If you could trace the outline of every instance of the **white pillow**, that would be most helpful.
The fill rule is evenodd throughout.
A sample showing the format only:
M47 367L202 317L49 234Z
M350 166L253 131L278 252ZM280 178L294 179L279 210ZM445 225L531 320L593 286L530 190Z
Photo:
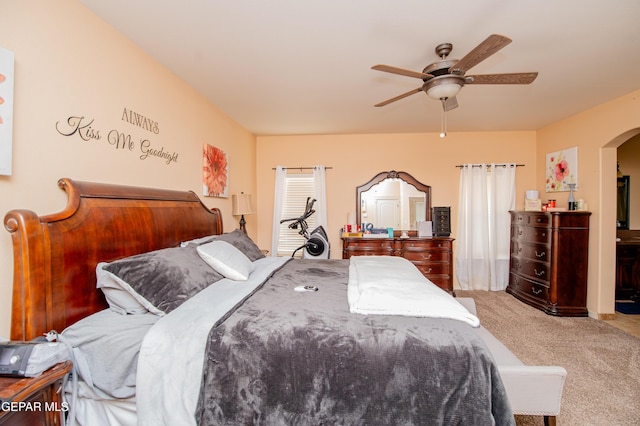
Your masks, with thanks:
M243 253L233 245L224 241L216 240L197 247L197 251L201 258L217 272L229 279L239 281L246 281L255 268L253 262Z

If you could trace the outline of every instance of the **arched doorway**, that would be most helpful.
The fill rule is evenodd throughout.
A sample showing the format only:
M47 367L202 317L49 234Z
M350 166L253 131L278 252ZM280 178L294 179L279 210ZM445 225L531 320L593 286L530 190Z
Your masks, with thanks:
M617 148L640 133L640 128L634 128L619 135L604 145L601 150L600 161L600 203L599 207L600 215L600 240L598 258L600 259L599 282L609 284L599 286L600 294L598 300L597 312L615 312L615 276L616 254L616 239L617 173ZM599 319L614 319L605 317Z

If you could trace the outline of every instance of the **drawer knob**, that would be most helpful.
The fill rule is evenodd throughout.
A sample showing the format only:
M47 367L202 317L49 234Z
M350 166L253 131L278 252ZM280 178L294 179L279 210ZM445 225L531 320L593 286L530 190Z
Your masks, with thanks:
M422 258L427 260L431 259L432 255L433 254L429 253L425 256L424 252L422 255Z
M532 287L532 293L536 295L540 295L538 294L542 293L542 289L540 289L536 291L536 288L534 287Z
M546 252L544 251L540 253L539 254L537 250L535 252L536 257L541 258L545 256Z
M428 273L431 273L432 272L432 268L430 267L429 269L424 272Z
M544 270L540 271L539 271L536 269L534 269L534 274L539 277L543 276L545 272Z

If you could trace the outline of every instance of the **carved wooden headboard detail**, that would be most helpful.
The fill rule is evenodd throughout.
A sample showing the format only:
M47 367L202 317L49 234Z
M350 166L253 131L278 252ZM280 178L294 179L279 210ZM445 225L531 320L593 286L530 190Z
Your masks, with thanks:
M59 213L41 216L29 210L13 210L7 213L4 219L5 228L11 233L14 257L14 270L11 333L11 340L30 340L50 330L60 331L79 320L107 306L101 291L96 288L95 268L98 262L113 260L149 251L176 246L181 242L208 235L223 233L221 213L217 208L208 209L194 192L168 190L74 181L65 177L57 183L68 195L67 206Z

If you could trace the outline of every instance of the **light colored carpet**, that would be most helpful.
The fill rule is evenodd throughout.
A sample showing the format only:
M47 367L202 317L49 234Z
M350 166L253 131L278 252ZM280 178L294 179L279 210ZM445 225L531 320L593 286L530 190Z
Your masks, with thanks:
M456 290L456 297L471 297L475 300L481 324L506 345L524 364L539 365L555 365L564 367L568 373L564 388L560 414L557 419L558 426L640 426L640 339L601 321L586 317L574 318L550 316L521 302L505 292L467 291ZM543 417L516 416L517 426L543 425Z

